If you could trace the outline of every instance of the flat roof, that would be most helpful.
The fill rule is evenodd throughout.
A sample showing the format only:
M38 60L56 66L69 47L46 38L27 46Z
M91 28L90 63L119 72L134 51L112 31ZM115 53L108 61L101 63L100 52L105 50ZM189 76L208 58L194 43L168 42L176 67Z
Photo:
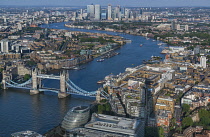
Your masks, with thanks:
M127 135L135 135L135 133L139 124L140 124L140 121L136 119L132 119L121 117L106 115L93 113L91 121L87 124L84 126L87 128L94 129L103 131L119 133Z

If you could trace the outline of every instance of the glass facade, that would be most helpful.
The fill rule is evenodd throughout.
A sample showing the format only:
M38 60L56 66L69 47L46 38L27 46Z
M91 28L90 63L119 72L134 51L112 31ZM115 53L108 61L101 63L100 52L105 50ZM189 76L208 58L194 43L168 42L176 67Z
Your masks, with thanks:
M64 118L64 120L62 122L61 127L67 130L70 130L74 128L79 127L87 123L90 116L90 110L89 106L79 106L75 107L68 111L68 112Z

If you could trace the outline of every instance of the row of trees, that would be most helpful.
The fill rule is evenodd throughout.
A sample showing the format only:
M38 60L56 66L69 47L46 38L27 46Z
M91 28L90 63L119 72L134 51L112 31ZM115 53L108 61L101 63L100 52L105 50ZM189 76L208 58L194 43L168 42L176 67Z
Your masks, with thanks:
M192 117L188 114L190 114L190 106L187 104L183 104L182 108L184 119L183 117L182 124L182 128L184 129L190 126L203 126L205 130L206 129L210 129L210 111L203 108L198 110L198 114L200 119L199 120L198 122L193 122Z
M101 44L109 43L113 43L116 42L111 39L107 40L102 37L97 38L83 37L81 39L80 37L80 42L99 42Z
M98 111L96 111L100 114L111 114L111 107L109 103L108 103L106 99L103 100L101 100L99 105L98 103L97 109L98 107Z
M145 137L164 137L164 129L161 127L145 127Z
M200 120L199 121L199 122L194 123L194 125L199 126L203 126L205 130L206 129L210 129L210 111L209 111L205 109L200 109L198 112Z

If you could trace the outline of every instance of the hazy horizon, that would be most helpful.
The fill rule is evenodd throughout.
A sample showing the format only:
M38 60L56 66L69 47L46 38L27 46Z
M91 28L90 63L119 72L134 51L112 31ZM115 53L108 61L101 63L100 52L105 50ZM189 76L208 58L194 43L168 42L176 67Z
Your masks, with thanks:
M71 0L30 0L0 0L1 4L2 7L3 5L10 6L85 6L93 3L94 4L99 4L102 6L106 6L109 4L113 5L114 6L118 5L130 7L183 7L181 6L188 7L210 7L210 0L128 0L106 0L102 1L96 0L81 0L79 1Z

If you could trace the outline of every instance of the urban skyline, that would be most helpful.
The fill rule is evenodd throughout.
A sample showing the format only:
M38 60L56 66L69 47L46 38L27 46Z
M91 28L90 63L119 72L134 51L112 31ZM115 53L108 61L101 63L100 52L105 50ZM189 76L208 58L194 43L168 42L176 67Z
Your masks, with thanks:
M145 7L141 6L131 7L124 2L104 4L91 1L83 1L83 6L68 6L67 1L65 6L6 6L0 5L0 75L0 105L1 114L0 136L30 136L49 137L80 136L96 137L100 136L133 137L192 137L209 137L210 129L210 7ZM152 4L164 1L160 0L154 1L146 0ZM29 3L34 4L29 0L24 1ZM43 4L49 1L43 0ZM54 0L50 4L56 4ZM71 4L79 4L76 2Z
M210 6L210 1L206 0L169 0L155 0L157 1L149 0L145 1L141 0L120 1L116 0L110 0L102 1L92 0L76 1L76 2L72 0L60 0L59 2L56 0L50 0L52 1L46 0L35 0L37 1L29 0L1 0L1 5L23 6L83 6L94 3L94 4L98 4L102 6L107 6L108 4L117 5L119 4L123 6L140 7L163 7L170 6L168 7L185 6L196 6L194 7L201 6L206 6L204 7Z

